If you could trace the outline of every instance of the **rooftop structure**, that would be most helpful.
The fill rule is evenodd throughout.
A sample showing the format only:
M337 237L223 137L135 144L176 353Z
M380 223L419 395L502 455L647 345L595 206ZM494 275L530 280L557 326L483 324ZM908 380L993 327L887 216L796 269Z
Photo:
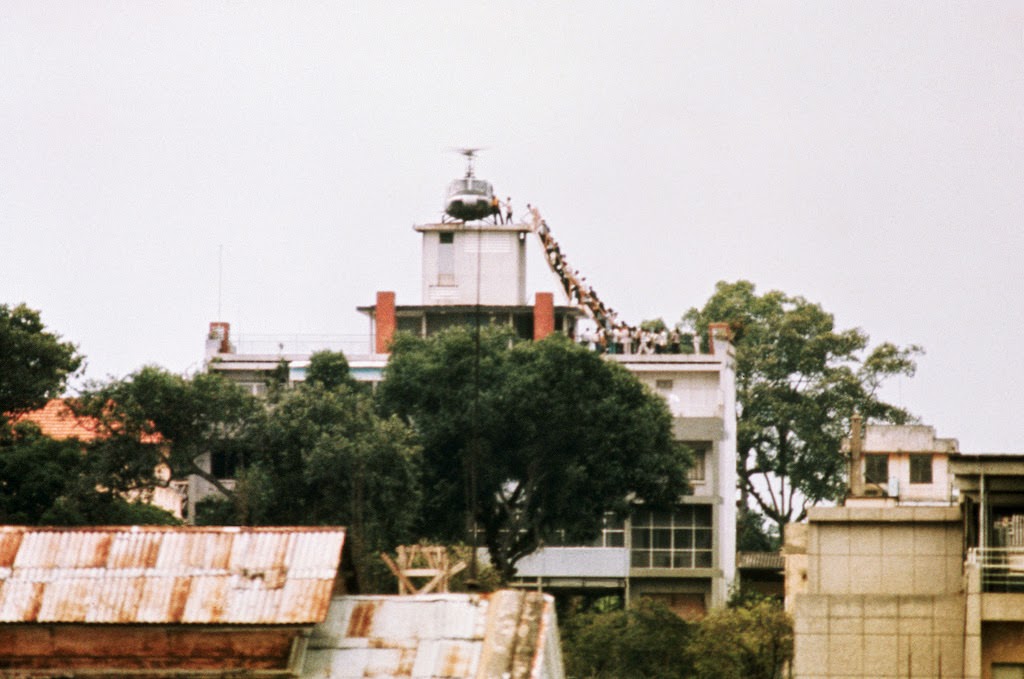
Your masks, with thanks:
M890 479L876 497L852 492L844 507L822 507L809 509L807 524L786 527L786 573L787 607L795 618L794 676L800 679L843 677L957 677L967 679L1000 679L1024 676L1024 491L1024 455L967 455L959 453L955 439L937 439L931 427L869 426L863 439L864 469L870 478L871 455L885 455ZM856 426L850 456L857 460ZM915 454L930 463L914 467ZM931 469L930 482L918 474ZM869 489L871 479L861 479Z
M882 506L896 504L949 504L952 500L952 480L948 470L950 456L957 454L959 447L958 440L950 438L937 438L934 427L923 425L868 425L861 430L860 416L854 416L851 437L843 441L843 451L850 456L850 489L847 504Z
M153 526L66 528L0 526L0 622L77 623L278 624L316 623L323 618L332 592L344 537L343 528L250 528L228 527L186 528Z
M726 326L712 327L709 353L683 353L679 338L657 342L646 335L631 337L632 328L617 321L617 313L602 302L583 276L569 264L536 207L529 208L530 223L444 221L413 226L422 243L422 287L420 305L399 305L394 291L379 291L374 304L358 308L370 318L371 334L367 355L346 353L353 376L368 383L381 380L392 340L398 331L426 337L454 325L499 324L510 326L520 338L539 340L556 331L583 341L632 373L653 392L664 397L673 416L673 434L694 452L696 461L690 480L693 491L671 512L651 512L640 508L624 522L610 523L596 545L551 545L519 563L519 586L585 590L660 598L682 615L697 617L712 607L724 605L735 577L736 443L735 361ZM292 382L304 379L310 354L248 355L236 351L227 324L213 323L207 343L207 369L229 376L256 392L263 390L267 374L286 360ZM536 233L559 287L572 303L556 307L554 292L536 291L532 305L527 302L525 273L529 236ZM577 338L577 323L585 315L598 327L595 335ZM206 491L198 487L189 489L190 502Z
M413 679L449 678L454 679L563 679L553 598L535 593L504 590L488 594L440 594L405 596L344 596L333 600L326 620L315 628L308 647L303 677L330 679L361 677L409 677Z
M0 666L7 676L116 676L123 677L254 676L295 676L300 668L309 631L325 618L334 588L344 537L342 528L131 527L45 528L2 525L0 533Z

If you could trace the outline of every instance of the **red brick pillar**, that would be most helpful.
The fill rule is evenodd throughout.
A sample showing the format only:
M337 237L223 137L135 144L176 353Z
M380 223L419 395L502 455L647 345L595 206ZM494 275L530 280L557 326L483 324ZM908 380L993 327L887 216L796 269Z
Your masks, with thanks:
M377 291L375 314L376 329L375 334L376 338L375 347L375 352L379 354L389 353L390 345L393 340L396 328L395 293L390 291Z
M212 340L219 340L218 353L231 353L230 334L230 324L226 322L210 322L208 338Z
M547 292L539 292L535 294L534 317L534 340L537 341L543 339L552 333L555 329L554 306L553 293Z

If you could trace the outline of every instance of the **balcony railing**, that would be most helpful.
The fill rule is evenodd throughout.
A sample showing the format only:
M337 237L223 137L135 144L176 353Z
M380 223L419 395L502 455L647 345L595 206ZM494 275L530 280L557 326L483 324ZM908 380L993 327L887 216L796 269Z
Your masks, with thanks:
M977 566L981 572L981 584L983 592L1003 592L1024 593L1024 547L1008 547L1006 548L971 548L968 553L968 564Z
M303 354L323 350L340 351L349 356L363 356L372 353L368 334L352 335L300 334L282 335L260 334L246 334L233 339L236 352L242 354Z

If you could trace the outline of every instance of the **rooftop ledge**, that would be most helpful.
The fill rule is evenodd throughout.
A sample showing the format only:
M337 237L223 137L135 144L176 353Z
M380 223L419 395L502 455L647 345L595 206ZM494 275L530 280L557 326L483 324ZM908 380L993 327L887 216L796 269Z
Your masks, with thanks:
M808 522L815 522L819 523L834 522L904 523L909 522L959 522L961 518L960 506L940 507L919 507L897 506L895 507L813 507L808 509Z
M532 231L532 226L524 222L509 224L497 224L480 221L469 223L454 221L437 223L413 224L413 230L420 232L492 232L525 233Z

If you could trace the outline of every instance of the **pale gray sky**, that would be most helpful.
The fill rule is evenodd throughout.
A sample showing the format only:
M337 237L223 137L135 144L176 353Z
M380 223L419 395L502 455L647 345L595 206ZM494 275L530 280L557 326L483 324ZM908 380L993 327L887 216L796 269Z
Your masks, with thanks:
M538 204L570 259L628 322L659 316L671 321L708 298L716 281L743 278L820 302L843 327L860 326L875 339L925 345L918 377L893 385L889 394L969 451L1024 450L1016 423L1022 404L1024 311L1020 262L1024 249L1024 5L1018 3L450 2L202 2L5 2L0 11L0 301L39 307L49 328L78 343L89 362L87 377L121 376L149 362L180 372L200 366L207 323L218 315L218 247L223 246L223 316L237 333L364 333L368 324L353 308L373 301L376 289L396 290L399 303L419 303L419 240L410 226L438 218L444 187L464 169L448 146L487 145L477 170L519 206ZM535 265L528 289L552 290L556 282Z

